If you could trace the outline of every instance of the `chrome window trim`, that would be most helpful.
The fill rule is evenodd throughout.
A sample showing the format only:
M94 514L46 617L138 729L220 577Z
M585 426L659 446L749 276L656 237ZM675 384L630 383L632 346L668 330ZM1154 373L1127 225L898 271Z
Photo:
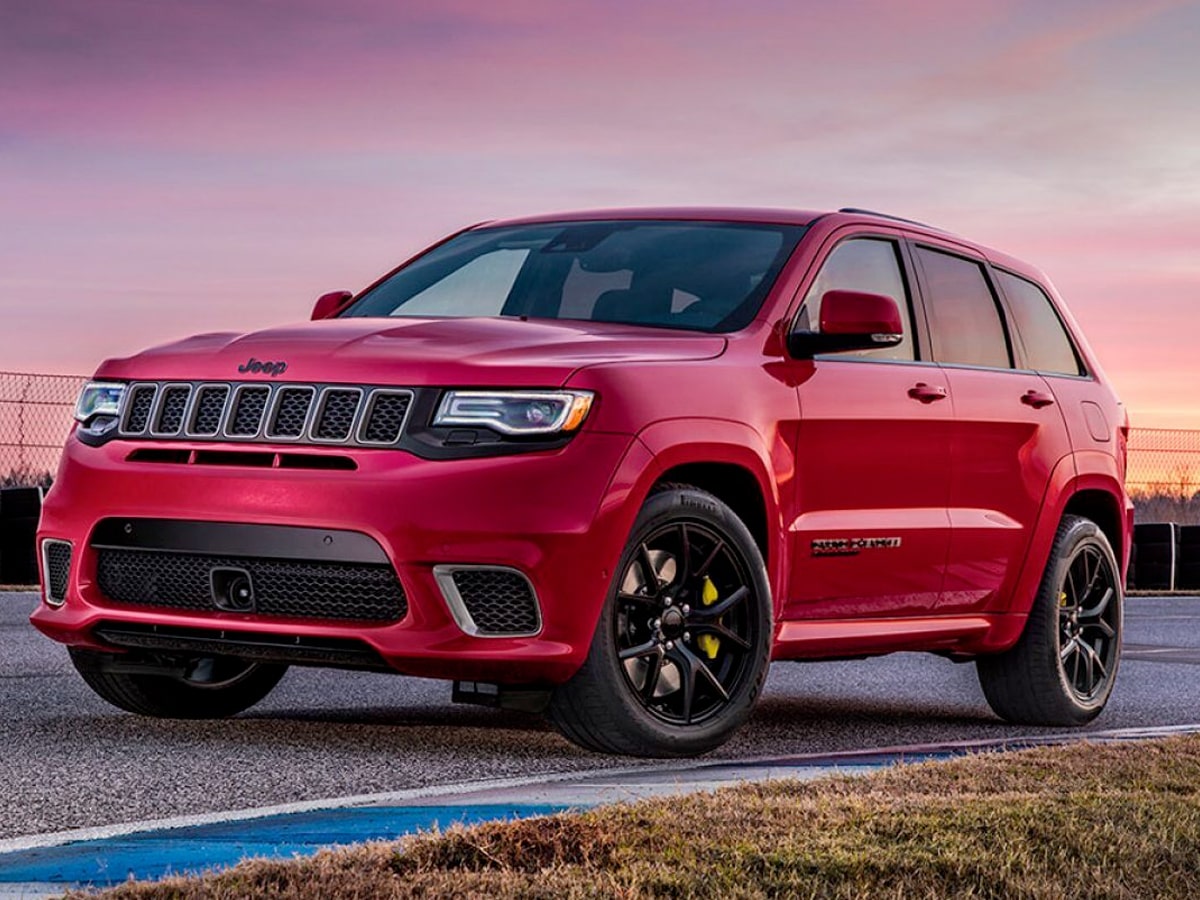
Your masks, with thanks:
M533 637L541 633L543 628L540 599L531 581L525 573L513 567L501 565L463 564L445 564L433 566L433 574L449 610L459 628L466 634L473 637L493 639ZM453 574L459 571L499 571L515 573L525 582L528 587L533 602L537 625L535 630L528 632L487 632L479 629L469 612L458 589L453 580Z
M367 395L365 403L360 398L361 410L357 427L350 437L357 444L370 447L393 447L397 445L405 432L415 399L413 391L404 389L380 388L372 388ZM365 432L370 422L372 412L378 399L384 395L391 396L402 396L407 397L409 401L397 431L397 435L394 440L385 442L369 440L365 437Z

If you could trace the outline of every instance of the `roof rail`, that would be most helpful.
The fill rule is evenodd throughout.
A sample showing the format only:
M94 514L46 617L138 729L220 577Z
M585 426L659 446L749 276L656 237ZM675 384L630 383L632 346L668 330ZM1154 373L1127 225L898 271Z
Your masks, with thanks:
M944 230L934 226L918 221L872 210L860 208L848 207L843 207L838 210L839 213L868 215L905 223L940 231Z

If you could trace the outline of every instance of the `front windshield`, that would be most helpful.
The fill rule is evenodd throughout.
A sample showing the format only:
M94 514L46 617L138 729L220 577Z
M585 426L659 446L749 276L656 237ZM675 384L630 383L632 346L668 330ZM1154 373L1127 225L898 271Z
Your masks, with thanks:
M750 322L805 229L801 226L748 223L635 220L575 222L472 230L436 247L369 290L341 315L345 317L437 317L502 316L599 321L716 332L739 330Z

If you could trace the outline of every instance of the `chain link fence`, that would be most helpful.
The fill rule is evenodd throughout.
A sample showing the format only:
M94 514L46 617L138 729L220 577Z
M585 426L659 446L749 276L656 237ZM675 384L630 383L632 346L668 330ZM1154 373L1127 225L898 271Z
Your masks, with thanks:
M86 379L80 376L0 372L0 486L48 485L57 467L62 444L70 427L74 401ZM1128 440L1129 458L1127 485L1138 509L1139 522L1173 521L1183 524L1200 524L1200 430L1132 429Z
M1128 440L1128 466L1126 484L1137 510L1137 521L1141 523L1172 522L1189 525L1200 524L1200 430L1132 428Z
M86 379L79 376L0 372L0 487L48 485L57 467L62 445L71 425L73 408L78 394Z

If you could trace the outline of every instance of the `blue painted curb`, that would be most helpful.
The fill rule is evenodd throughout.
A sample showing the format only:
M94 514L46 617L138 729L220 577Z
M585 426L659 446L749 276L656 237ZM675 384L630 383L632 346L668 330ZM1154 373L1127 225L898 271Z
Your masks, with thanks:
M258 819L153 831L0 855L0 883L44 883L104 886L123 882L130 878L157 879L172 875L191 874L231 866L247 858L288 858L313 854L323 847L391 839L433 828L553 814L572 806L499 804L478 806L396 807L361 807L271 816Z

